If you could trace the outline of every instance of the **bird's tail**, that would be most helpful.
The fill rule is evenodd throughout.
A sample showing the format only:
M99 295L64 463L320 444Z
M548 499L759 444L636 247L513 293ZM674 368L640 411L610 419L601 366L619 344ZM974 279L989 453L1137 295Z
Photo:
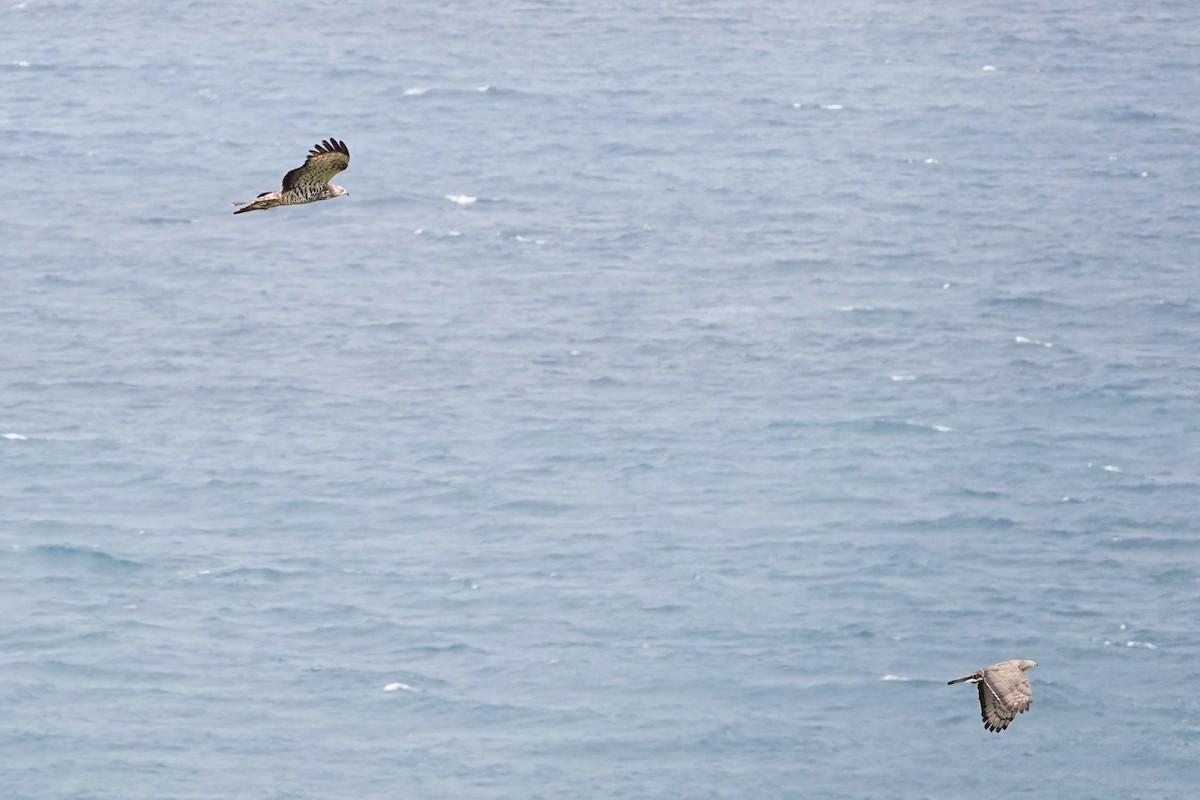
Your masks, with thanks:
M244 213L250 211L268 208L269 206L258 202L259 198L255 198L254 200L233 202L231 205L241 208L233 213L237 214Z
M255 210L261 210L273 207L280 204L280 194L277 192L263 192L252 200L248 201L239 201L231 204L235 206L246 206L233 213L237 214Z

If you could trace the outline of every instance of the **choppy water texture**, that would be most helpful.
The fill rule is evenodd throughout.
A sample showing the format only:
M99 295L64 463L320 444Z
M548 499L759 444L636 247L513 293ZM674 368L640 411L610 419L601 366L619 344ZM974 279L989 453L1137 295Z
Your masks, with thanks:
M1196 790L1200 711L1197 701L1200 291L1196 279L1200 12L1192 2L800 3L27 3L0 8L3 292L0 296L0 570L0 785L12 800L78 798L741 798L1184 797ZM349 198L234 217L229 203L273 188L314 142L333 135L350 144ZM995 660L1034 657L1034 707L1001 736L983 731L972 689L944 682Z

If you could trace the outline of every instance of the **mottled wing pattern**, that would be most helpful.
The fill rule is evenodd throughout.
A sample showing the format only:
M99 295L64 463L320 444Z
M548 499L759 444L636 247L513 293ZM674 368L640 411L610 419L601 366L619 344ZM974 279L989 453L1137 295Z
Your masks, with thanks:
M983 724L986 729L993 732L1003 731L1014 718L1015 714L999 699L991 689L986 681L977 682Z
M1030 708L1032 700L1032 691L1025 672L1019 668L1020 661L1005 661L982 670L983 679L978 683L982 716L985 728L991 731L998 732L1004 730L1018 713L1022 713Z
M303 165L288 172L283 178L282 191L286 192L299 187L319 187L328 183L335 175L348 167L350 153L345 143L331 138L314 146Z

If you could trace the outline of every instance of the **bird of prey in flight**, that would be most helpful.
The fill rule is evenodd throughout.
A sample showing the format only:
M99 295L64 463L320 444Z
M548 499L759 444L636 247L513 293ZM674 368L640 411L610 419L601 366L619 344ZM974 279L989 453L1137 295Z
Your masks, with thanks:
M1022 713L1030 708L1032 701L1032 691L1025 671L1037 665L1034 660L1006 660L984 668L970 675L949 681L948 686L967 681L977 684L984 728L995 733L1005 730L1018 713Z
M283 178L281 190L261 193L252 201L234 202L234 206L245 206L233 213L237 214L285 205L304 204L349 194L345 188L328 183L334 176L348 167L350 153L344 142L331 138L315 145L302 165L288 172Z

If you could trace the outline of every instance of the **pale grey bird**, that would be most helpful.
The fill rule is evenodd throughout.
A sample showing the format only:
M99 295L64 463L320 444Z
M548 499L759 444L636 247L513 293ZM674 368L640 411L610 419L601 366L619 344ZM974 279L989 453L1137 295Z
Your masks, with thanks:
M1005 730L1018 713L1022 713L1030 708L1032 701L1032 692L1025 670L1038 665L1033 660L1006 660L984 668L973 674L949 681L948 685L969 681L978 684L979 698L984 727L989 731L998 732Z
M309 203L349 194L345 188L328 183L334 176L348 167L350 153L345 143L331 138L314 146L303 165L288 172L283 178L281 191L265 192L258 195L254 200L235 202L235 206L246 206L233 213L238 214L250 211L267 209L277 206Z

